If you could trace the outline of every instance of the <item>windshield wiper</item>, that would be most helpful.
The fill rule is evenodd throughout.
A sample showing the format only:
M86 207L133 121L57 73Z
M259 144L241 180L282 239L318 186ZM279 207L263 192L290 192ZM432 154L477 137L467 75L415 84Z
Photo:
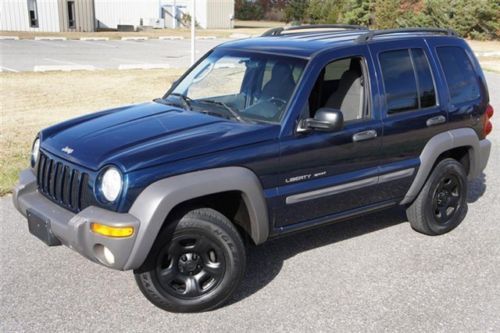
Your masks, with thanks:
M178 93L172 93L168 95L171 96L175 96L182 100L182 101L184 105L183 107L187 110L192 110L191 103L192 103L192 99L182 94Z
M225 103L223 102L207 99L201 99L195 101L204 103L211 104L223 107L231 117L241 122L248 122L248 121L242 118L239 113L234 110Z

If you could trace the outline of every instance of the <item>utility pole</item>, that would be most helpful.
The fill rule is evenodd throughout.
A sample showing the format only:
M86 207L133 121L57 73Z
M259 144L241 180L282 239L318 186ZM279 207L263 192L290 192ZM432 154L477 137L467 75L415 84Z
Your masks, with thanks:
M196 2L195 0L191 0L191 6L192 10L191 15L191 65L193 65L195 61L195 35L196 15Z

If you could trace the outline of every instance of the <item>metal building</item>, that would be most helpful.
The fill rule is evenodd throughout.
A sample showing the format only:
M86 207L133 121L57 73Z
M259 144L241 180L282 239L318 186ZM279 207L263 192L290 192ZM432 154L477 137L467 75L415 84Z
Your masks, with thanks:
M234 12L235 0L196 0L196 22L201 28L210 29L226 29L233 28L234 18ZM170 0L162 1L163 17L167 23L170 15L172 23L175 17L177 18L177 22L182 21L182 16L178 15L183 13L191 15L192 9L190 0L178 0L174 1ZM174 7L179 7L180 10L174 11ZM171 12L167 11L170 7ZM167 25L166 25L166 27L172 27Z
M142 26L151 26L157 28L175 28L188 26L187 18L192 16L191 0L0 0L0 31L71 32L77 31L88 32L98 29L115 29L120 25L127 25L136 28ZM196 0L196 23L201 28L212 28L227 29L233 27L234 9L235 0Z
M95 13L96 25L98 29L116 29L120 25L130 25L137 27L142 25L149 26L160 18L160 0L95 0Z
M95 31L94 16L94 0L0 0L0 30L7 31L59 32L68 32L83 31L81 32Z
M95 16L98 28L109 28L116 29L118 25L148 26L152 26L156 28L169 28L186 27L186 22L182 19L192 15L191 0L95 0ZM218 28L225 29L233 27L234 10L235 0L196 0L196 21L199 27L204 28Z

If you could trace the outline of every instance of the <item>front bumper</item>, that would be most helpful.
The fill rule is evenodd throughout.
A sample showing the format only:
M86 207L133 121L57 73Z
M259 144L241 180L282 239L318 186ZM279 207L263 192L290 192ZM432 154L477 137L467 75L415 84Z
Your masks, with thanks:
M41 217L48 223L50 231L60 242L89 259L93 261L114 269L123 270L130 256L140 224L139 220L130 214L117 213L93 206L88 207L77 214L71 212L57 205L38 192L35 175L31 169L27 169L21 172L19 181L13 192L13 202L18 211L26 217L29 212ZM95 233L90 230L90 225L93 221L113 227L134 226L134 232L132 236L124 238L110 238ZM108 262L103 254L103 246L110 250L114 257L114 262Z

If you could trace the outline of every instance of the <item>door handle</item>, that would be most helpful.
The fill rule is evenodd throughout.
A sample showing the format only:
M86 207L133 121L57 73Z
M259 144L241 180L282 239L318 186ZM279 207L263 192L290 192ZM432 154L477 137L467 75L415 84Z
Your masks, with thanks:
M357 142L362 141L373 139L377 137L377 133L376 130L366 130L368 131L359 132L354 134L352 138L353 140L353 142Z
M446 117L442 115L438 116L436 116L428 119L426 122L427 127L433 126L447 122L446 121Z

